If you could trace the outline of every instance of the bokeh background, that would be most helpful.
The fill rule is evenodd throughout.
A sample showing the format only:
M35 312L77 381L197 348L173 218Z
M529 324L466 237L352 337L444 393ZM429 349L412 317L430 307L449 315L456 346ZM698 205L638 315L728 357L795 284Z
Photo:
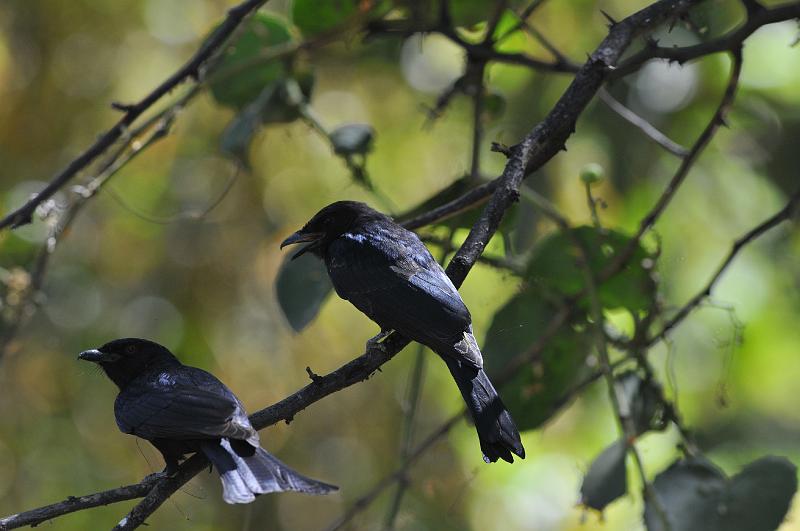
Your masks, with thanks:
M269 125L258 133L249 149L250 170L242 170L220 204L201 220L182 215L211 205L237 172L237 164L220 150L220 136L234 115L204 91L179 116L170 134L124 168L80 215L53 255L38 313L23 328L0 363L0 514L5 515L62 499L134 482L163 465L149 444L119 433L113 419L114 386L93 368L76 361L76 353L122 335L148 337L171 347L184 362L210 370L235 390L251 411L273 403L308 383L305 366L325 374L358 355L377 328L346 302L329 296L316 319L301 333L293 333L276 301L275 278L284 256L277 244L327 202L355 198L398 214L409 210L468 171L471 158L471 100L458 95L440 118L428 124L425 110L464 69L462 50L440 36L362 40L353 35L308 54L316 82L310 103L322 124L368 123L376 134L366 167L379 196L356 184L325 138L303 121ZM6 0L0 8L0 214L18 206L120 116L108 103L136 101L185 61L233 3L219 0L77 0L70 2ZM724 275L711 300L651 352L651 358L708 455L731 474L764 453L800 458L800 413L796 392L800 369L800 237L794 224L784 224L747 248ZM761 29L746 42L741 86L727 128L719 132L658 224L660 293L666 308L678 307L703 286L737 237L781 208L797 183L797 140L800 129L800 50L792 46L799 28L790 21ZM462 422L416 465L396 526L401 529L629 530L642 528L640 494L622 498L607 508L602 518L578 506L580 481L594 457L618 436L603 382L593 385L542 428L523 434L528 458L522 463L483 465L473 428ZM289 494L266 496L247 506L225 506L216 474L200 474L149 519L153 529L321 529L398 464L406 389L417 346L410 346L367 381L329 397L283 424L262 431L263 446L300 471L342 486L340 494L319 498ZM581 118L567 148L528 181L578 224L591 222L579 170L588 163L601 163L607 176L594 192L608 204L600 213L604 225L632 232L679 162L596 100ZM719 101L730 68L726 56L712 56L684 66L653 63L611 87L616 97L685 146L692 143ZM506 103L487 118L481 170L488 176L500 175L505 157L489 151L490 141L512 144L546 114L572 77L492 64L486 82ZM600 8L620 18L649 3L632 0L547 2L536 12L535 25L573 60L581 63L607 32ZM509 273L478 264L461 289L482 344L495 311L518 290L519 280ZM415 431L422 438L460 408L460 398L442 363L430 355ZM0 277L7 293L22 270L29 269L48 231L47 223L40 221L0 236ZM108 529L133 505L133 501L71 514L53 521L53 529ZM639 444L652 475L676 458L676 433L646 435ZM697 13L712 35L735 26L745 12L738 2L712 1ZM516 217L518 239L533 242L554 228L530 211ZM356 529L379 529L391 498L386 494L353 522ZM694 33L680 26L660 36L662 45L698 42ZM508 45L542 57L542 49L532 37L519 36ZM270 1L264 9L289 18L291 1ZM781 530L800 530L800 513L796 508ZM66 188L55 199L63 204L73 192ZM489 250L502 255L503 245L494 241Z

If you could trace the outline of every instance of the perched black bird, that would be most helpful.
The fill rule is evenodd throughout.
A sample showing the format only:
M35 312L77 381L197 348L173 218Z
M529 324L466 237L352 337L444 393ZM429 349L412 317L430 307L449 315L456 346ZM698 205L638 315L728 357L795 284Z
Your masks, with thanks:
M304 227L282 242L281 247L302 242L310 242L292 257L311 252L324 260L336 292L378 324L383 331L371 343L393 330L432 349L444 359L474 419L484 457L487 462L494 462L499 458L513 463L512 452L522 458L526 456L516 426L482 367L483 363L481 352L472 333L471 316L454 285L417 236L394 222L391 218L359 202L341 201L327 206L317 213Z
M82 352L78 358L97 363L120 390L114 405L116 421L121 431L150 441L162 454L166 463L165 473L172 474L184 455L201 451L217 469L223 484L223 498L228 503L249 503L257 495L271 492L294 491L312 494L326 494L338 488L306 477L294 471L260 447L258 433L251 425L242 403L224 384L208 372L182 364L168 349L156 343L142 339L127 338L112 341L99 348Z

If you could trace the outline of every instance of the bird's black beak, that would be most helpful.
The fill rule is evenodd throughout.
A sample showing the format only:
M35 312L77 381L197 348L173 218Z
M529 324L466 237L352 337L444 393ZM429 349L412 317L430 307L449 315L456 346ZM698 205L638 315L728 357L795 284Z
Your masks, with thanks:
M296 232L284 240L280 245L281 249L287 246L300 243L311 242L310 244L303 247L296 253L292 257L292 261L318 245L324 236L324 233L306 233L301 230Z
M91 362L98 363L105 360L105 354L99 350L95 349L91 349L82 352L79 354L78 359Z

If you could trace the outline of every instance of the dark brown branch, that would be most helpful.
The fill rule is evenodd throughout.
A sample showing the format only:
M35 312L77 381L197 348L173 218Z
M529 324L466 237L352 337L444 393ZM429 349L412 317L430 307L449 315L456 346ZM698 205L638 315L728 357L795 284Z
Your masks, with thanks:
M730 52L732 59L731 72L729 81L719 105L708 124L692 146L689 152L683 159L680 165L656 203L650 211L642 220L636 233L630 240L627 246L619 252L599 277L603 280L615 274L621 270L623 264L627 263L643 236L656 222L669 204L703 150L708 144L719 127L726 124L725 117L734 99L738 85L742 64L741 47Z
M39 251L30 274L30 281L21 300L17 303L14 314L0 338L0 361L7 354L9 346L25 323L35 313L35 301L41 290L53 254L65 235L69 233L69 229L86 205L120 169L150 145L166 136L176 114L194 95L197 91L189 91L173 105L150 118L129 135L126 142L109 155L94 178L78 192L78 196L69 206L61 217L56 220L52 230Z
M27 526L35 526L41 523L63 515L82 510L143 497L148 493L155 483L156 477L152 475L150 479L146 479L139 483L105 491L77 497L71 496L62 501L39 508L8 516L0 519L0 530L4 531Z
M800 203L800 189L791 196L783 209L752 229L735 241L726 257L704 287L683 306L663 327L660 331L647 341L647 345L650 346L662 339L679 324L710 295L717 282L742 249L768 231L797 214Z
M526 175L542 166L559 151L573 131L577 119L608 77L613 67L636 36L667 19L681 13L702 0L661 0L614 25L607 37L581 68L565 93L545 119L532 130L521 143L511 149L511 156L503 174L492 182L479 186L463 196L424 215L406 222L406 226L414 228L474 206L492 195L491 199L472 229L466 241L449 265L447 271L456 286L460 285L485 248L507 210L517 200L520 183ZM378 348L374 348L331 373L320 378L283 400L250 416L254 426L260 429L283 420L288 421L305 408L333 393L364 380L408 344L408 340L394 333ZM182 464L176 477L158 479L145 497L118 525L116 529L133 529L139 526L172 494L208 464L203 456L195 455ZM530 360L568 319L571 311L564 309L557 314L548 328L522 360ZM20 220L11 216L6 226ZM76 507L60 514L86 508ZM251 1L241 5L259 5Z
M123 117L111 128L53 178L46 187L23 205L0 220L0 230L9 227L14 228L31 222L33 214L38 206L48 199L124 135L134 121L165 95L188 79L199 79L202 67L223 46L234 31L248 15L262 5L267 0L247 0L227 11L227 16L214 32L185 64L137 103L120 107L126 111Z
M796 1L768 9L762 9L749 13L747 18L741 26L722 36L697 45L682 47L669 47L648 46L624 61L611 76L616 78L625 76L638 69L646 62L653 59L665 59L682 63L711 54L734 50L741 47L742 43L754 32L765 25L800 17L800 2Z

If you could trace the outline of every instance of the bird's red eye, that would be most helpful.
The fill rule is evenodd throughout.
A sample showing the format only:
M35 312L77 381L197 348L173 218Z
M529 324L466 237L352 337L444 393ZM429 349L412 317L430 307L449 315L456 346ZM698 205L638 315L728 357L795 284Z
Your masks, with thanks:
M125 348L125 352L128 354L134 354L136 351L136 347L133 345L129 345Z

